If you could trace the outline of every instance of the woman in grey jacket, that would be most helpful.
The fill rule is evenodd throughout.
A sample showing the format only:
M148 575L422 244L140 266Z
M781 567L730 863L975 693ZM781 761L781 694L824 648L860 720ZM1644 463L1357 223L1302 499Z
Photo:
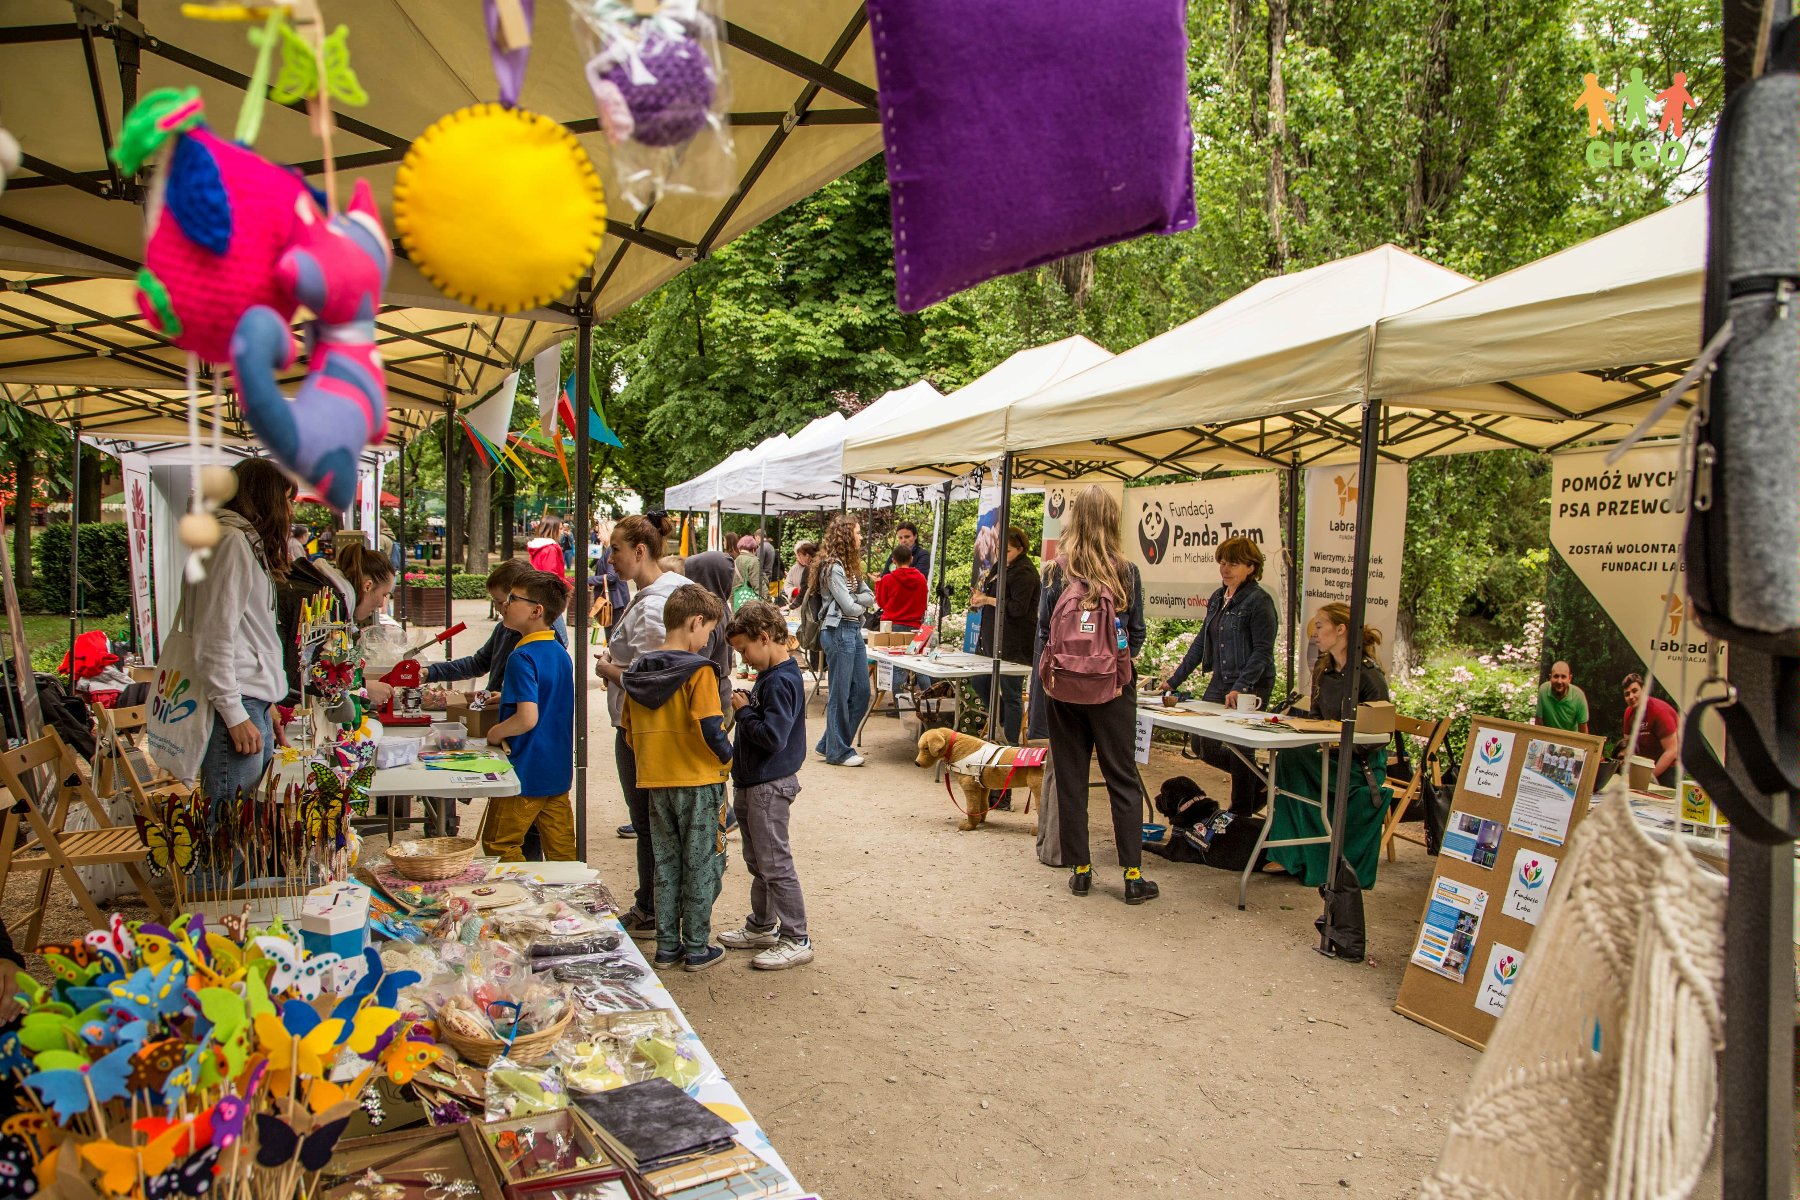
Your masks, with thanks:
M863 569L861 527L856 519L842 514L832 520L813 563L811 587L821 593L820 644L826 658L828 689L825 729L815 749L831 765L857 767L865 763L851 742L870 703L871 691L861 617L875 601Z
M238 490L218 513L222 534L207 560L205 577L190 585L183 603L191 629L204 634L193 638L196 667L217 717L199 770L199 783L211 805L211 821L241 794L256 790L274 750L271 706L287 694L281 645L276 626L275 577L286 573L295 487L271 460L243 459L233 468Z

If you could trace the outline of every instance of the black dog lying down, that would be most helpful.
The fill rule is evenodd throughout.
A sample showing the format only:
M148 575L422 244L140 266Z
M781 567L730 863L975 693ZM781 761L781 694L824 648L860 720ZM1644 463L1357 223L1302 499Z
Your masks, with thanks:
M1144 849L1173 862L1192 862L1231 871L1241 871L1248 863L1262 829L1264 818L1238 816L1222 810L1195 781L1185 776L1176 776L1166 780L1153 802L1156 810L1167 818L1170 833L1162 844L1146 844Z

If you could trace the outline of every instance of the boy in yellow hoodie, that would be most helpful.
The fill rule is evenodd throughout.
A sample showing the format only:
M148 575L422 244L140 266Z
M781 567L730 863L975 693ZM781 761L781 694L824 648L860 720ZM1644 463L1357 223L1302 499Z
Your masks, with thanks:
M656 865L657 967L666 968L684 964L687 971L705 970L723 958L723 950L710 944L710 913L720 890L725 863L724 788L733 752L724 730L717 669L703 653L712 632L725 615L720 601L703 587L687 583L669 594L664 609L665 638L662 647L639 656L621 676L626 699L621 727L636 759L636 783L649 794L651 835Z

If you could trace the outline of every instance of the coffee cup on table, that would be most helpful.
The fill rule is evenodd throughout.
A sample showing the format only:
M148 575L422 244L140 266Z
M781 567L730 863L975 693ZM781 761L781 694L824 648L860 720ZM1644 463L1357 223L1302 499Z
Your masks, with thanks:
M1627 770L1629 787L1635 791L1646 792L1655 781L1655 760L1645 757L1633 755L1627 758Z
M1259 710L1262 705L1261 697L1251 693L1237 693L1235 702L1236 710L1241 713L1253 713Z

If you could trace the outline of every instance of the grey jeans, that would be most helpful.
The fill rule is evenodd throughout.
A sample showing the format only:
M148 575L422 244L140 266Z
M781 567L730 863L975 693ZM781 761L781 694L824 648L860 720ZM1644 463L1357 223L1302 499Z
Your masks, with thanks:
M804 902L791 848L788 831L793 800L801 789L796 776L790 776L760 784L734 787L734 809L741 834L741 849L744 863L752 878L750 927L761 931L778 926L782 936L799 939L809 937Z

